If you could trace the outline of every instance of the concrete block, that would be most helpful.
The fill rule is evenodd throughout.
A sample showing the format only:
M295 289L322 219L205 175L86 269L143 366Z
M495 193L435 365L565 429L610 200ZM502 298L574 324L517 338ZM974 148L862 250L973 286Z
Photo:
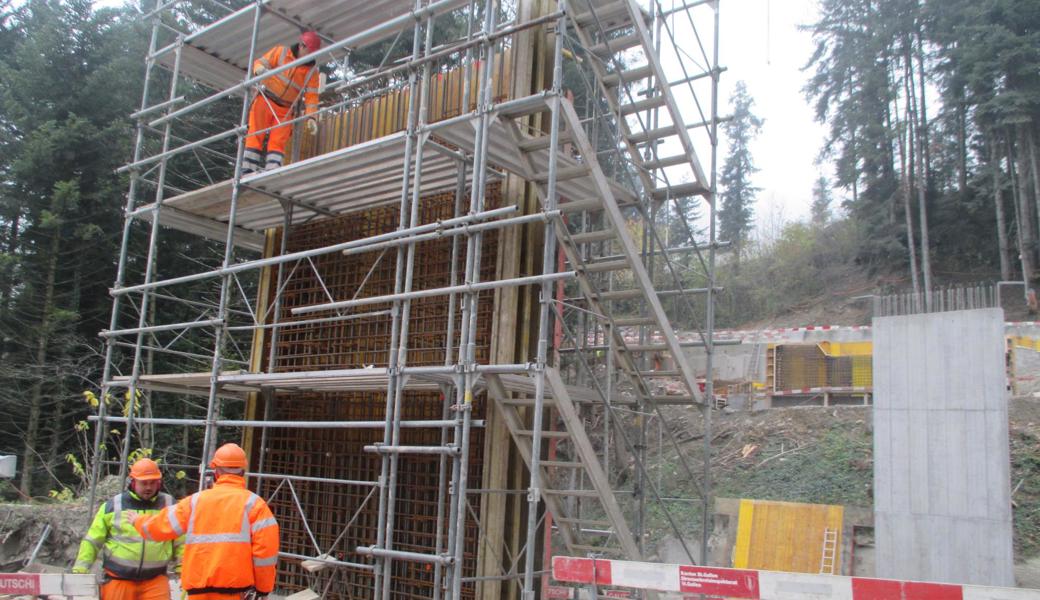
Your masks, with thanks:
M996 586L1013 586L1012 530L1010 500L1007 394L1005 385L1003 312L999 308L874 319L875 511L878 577Z

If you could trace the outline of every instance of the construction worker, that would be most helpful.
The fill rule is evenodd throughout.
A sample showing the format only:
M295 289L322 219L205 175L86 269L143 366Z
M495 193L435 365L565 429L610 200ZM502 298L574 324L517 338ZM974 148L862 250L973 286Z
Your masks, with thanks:
M273 590L279 546L279 530L277 522L265 501L247 489L244 475L247 464L246 453L237 445L229 442L216 451L209 466L215 470L215 483L212 488L194 494L151 516L128 514L137 531L147 540L172 540L181 535L185 536L181 587L192 600L232 600L266 596Z
M267 171L282 166L285 147L291 136L292 125L275 127L280 123L293 119L300 113L300 103L302 98L303 114L310 115L317 111L320 74L315 62L311 62L271 75L262 81L250 108L243 168L245 173L260 171L262 164ZM288 47L276 45L253 63L253 75L260 76L266 72L299 59L320 49L322 39L313 31L306 31L299 37L299 42ZM307 131L313 135L317 132L317 122L313 116L304 121ZM266 140L266 163L263 162L265 136ZM265 133L254 133L271 127L275 128Z
M180 560L184 552L183 539L177 535L164 542L147 541L137 532L127 516L133 512L140 514L157 514L161 509L173 505L173 497L161 491L162 475L156 462L146 457L133 463L130 472L130 484L127 490L115 496L100 507L80 547L73 569L73 573L88 573L100 551L102 556L103 580L101 587L101 600L169 600L170 592L167 570L172 567L176 573L180 568Z

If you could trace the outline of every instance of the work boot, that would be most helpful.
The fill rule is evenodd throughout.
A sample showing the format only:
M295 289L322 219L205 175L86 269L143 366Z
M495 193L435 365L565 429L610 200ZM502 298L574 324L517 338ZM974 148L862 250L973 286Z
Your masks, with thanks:
M275 151L270 151L267 153L266 160L265 171L269 171L281 167L283 163L283 153Z
M262 167L262 154L257 150L249 148L246 148L243 156L242 171L243 175L259 172Z

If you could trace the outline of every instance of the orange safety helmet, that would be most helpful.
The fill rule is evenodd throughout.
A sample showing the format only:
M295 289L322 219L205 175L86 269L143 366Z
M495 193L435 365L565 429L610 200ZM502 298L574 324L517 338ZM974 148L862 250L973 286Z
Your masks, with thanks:
M141 458L134 463L130 470L130 477L134 480L142 481L161 480L162 476L161 472L157 463L149 458Z
M320 49L322 44L320 37L315 31L306 31L301 34L299 39L312 53Z
M222 467L227 468L238 468L245 469L247 466L247 457L244 450L238 445L234 443L227 443L218 448L214 454L209 466L212 468Z

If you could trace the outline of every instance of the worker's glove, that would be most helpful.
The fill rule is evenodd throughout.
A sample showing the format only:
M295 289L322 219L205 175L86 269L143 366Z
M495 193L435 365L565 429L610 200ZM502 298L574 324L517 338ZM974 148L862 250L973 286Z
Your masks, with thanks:
M266 66L261 65L257 65L254 69L254 76L259 76L266 72L268 70Z
M127 522L133 525L140 515L136 511L132 510L124 511L123 515Z
M312 118L308 118L305 122L305 128L307 132L311 135L317 135L318 131L318 125L316 119Z

